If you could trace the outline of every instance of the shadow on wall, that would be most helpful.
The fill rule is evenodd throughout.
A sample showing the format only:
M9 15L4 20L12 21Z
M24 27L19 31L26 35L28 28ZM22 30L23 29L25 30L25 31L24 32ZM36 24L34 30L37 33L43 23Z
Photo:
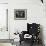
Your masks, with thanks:
M40 38L42 41L42 45L45 46L44 43L43 31L43 27L44 26L40 25Z

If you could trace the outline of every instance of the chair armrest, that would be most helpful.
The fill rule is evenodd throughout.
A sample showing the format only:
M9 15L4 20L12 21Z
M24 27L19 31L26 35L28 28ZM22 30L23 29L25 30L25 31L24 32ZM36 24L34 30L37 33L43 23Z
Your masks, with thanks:
M20 34L19 33L20 41L23 41L24 37L24 35Z
M24 35L27 34L27 31L22 31L20 35L19 33L20 41L23 41L24 39Z
M22 31L23 36L24 35L28 33L27 31Z

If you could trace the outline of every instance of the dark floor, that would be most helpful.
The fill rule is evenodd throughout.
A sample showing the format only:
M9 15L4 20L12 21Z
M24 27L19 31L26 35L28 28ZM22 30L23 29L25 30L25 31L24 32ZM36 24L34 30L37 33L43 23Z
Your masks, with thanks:
M31 43L22 42L21 45L18 46L31 46ZM38 46L44 46L41 44L35 44L32 46Z

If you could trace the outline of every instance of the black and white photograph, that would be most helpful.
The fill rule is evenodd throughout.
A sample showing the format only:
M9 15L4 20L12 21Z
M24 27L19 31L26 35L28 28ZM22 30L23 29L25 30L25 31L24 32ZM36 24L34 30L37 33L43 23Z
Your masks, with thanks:
M0 0L0 46L46 46L46 0Z
M27 18L27 9L14 9L14 19L19 20L26 20Z

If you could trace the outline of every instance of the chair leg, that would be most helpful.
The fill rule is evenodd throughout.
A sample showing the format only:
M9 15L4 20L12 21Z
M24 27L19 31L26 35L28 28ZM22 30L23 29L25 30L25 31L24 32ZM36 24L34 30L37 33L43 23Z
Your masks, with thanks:
M32 42L30 46L33 46L33 42Z
M20 44L21 46L21 42L20 40Z
M31 45L29 46L33 46L34 42L32 38L31 43Z

